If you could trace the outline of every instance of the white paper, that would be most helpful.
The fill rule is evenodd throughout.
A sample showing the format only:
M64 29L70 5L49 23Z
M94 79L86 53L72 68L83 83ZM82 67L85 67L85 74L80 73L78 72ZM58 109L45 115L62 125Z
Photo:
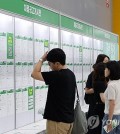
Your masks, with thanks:
M16 88L20 88L23 81L22 78L22 65L16 65Z
M8 93L7 96L7 113L8 117L9 115L13 115L15 111L14 110L15 106L14 105L14 92L12 93Z
M24 112L28 111L28 89L27 91L23 91L22 94L22 112Z
M6 36L0 36L0 62L6 61L7 59L7 40Z
M43 56L44 52L44 44L40 42L35 42L35 62L37 63L39 59Z
M21 54L22 52L22 62L25 63L23 62L28 62L28 40L23 40L21 41L22 45L21 43L22 50Z
M27 47L28 47L27 62L31 63L29 62L33 62L33 41L28 41Z
M3 94L1 94L0 97L0 119L2 116L2 118L6 116L7 116L7 93Z
M21 62L22 60L22 55L23 57L22 52L22 40L20 39L15 39L15 54L16 62Z
M16 92L16 113L21 113L22 111L22 92Z

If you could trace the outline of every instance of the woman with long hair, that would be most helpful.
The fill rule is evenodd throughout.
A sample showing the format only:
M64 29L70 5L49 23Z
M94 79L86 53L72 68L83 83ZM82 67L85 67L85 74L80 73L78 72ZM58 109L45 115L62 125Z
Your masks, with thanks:
M90 118L93 113L93 109L95 104L94 92L93 87L93 76L95 65L96 65L101 62L105 63L109 61L110 59L107 55L103 54L99 54L97 57L95 64L93 66L93 70L88 76L87 83L86 81L85 93L85 97L84 97L86 104L89 104L89 108L87 114L87 119L91 119L89 118L89 116ZM94 134L93 131L95 130L92 129L92 125L90 121L88 120L88 133L86 134Z
M105 106L103 101L104 95L105 89L106 91L107 84L106 79L104 74L105 68L105 64L101 62L102 63L98 63L94 68L93 77L93 82L94 98L94 105L91 110L91 114L88 119L88 123L89 131L90 134L101 134L102 125L102 121L104 114L104 108Z

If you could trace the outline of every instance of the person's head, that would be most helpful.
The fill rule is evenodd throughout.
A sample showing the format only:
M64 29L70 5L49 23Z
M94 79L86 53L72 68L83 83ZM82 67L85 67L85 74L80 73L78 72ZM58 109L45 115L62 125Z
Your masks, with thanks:
M97 66L94 67L94 71L93 80L96 81L105 81L105 73L104 75L105 69L105 63L102 62L95 65Z
M106 63L105 73L105 77L109 77L110 80L116 80L120 79L120 64L118 62L114 61L108 61L110 62Z
M50 66L52 70L59 70L63 67L61 66L64 66L66 61L66 57L65 53L62 49L58 48L53 48L55 49L50 50L47 55L47 59L48 63Z
M93 67L93 70L97 64L103 62L103 63L107 63L110 59L107 55L103 54L99 54L97 57L95 64L91 67Z
M111 59L106 55L104 54L99 54L97 57L95 65L96 64L97 64L101 62L106 63Z

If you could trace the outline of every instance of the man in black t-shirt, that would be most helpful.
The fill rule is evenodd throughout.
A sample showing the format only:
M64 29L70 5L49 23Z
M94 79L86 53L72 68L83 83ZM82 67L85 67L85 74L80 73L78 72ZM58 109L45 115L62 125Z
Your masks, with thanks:
M53 48L49 53L45 53L36 65L35 68L34 68L31 76L35 79L42 81L45 81L46 85L48 85L48 91L47 98L44 115L44 118L47 119L47 134L71 134L74 118L74 107L75 95L76 81L74 73L66 67L65 63L66 59L66 56L63 50L59 48ZM47 72L41 72L41 67L43 62L45 61L47 60L49 65L52 70L53 71Z

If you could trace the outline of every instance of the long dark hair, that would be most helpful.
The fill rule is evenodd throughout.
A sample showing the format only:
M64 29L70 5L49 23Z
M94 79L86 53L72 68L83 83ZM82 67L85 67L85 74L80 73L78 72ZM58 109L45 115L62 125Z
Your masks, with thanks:
M95 83L97 81L101 81L106 82L105 73L104 75L105 68L105 66L106 68L105 63L102 62L95 65L97 66L94 67L93 78L93 83Z
M110 59L107 55L103 54L99 54L97 57L96 62L95 64L99 64L97 63L103 62L106 57L110 60Z
M103 62L106 57L110 60L110 59L107 55L103 54L99 54L97 57L95 64L91 67L93 67L93 70L97 64Z

